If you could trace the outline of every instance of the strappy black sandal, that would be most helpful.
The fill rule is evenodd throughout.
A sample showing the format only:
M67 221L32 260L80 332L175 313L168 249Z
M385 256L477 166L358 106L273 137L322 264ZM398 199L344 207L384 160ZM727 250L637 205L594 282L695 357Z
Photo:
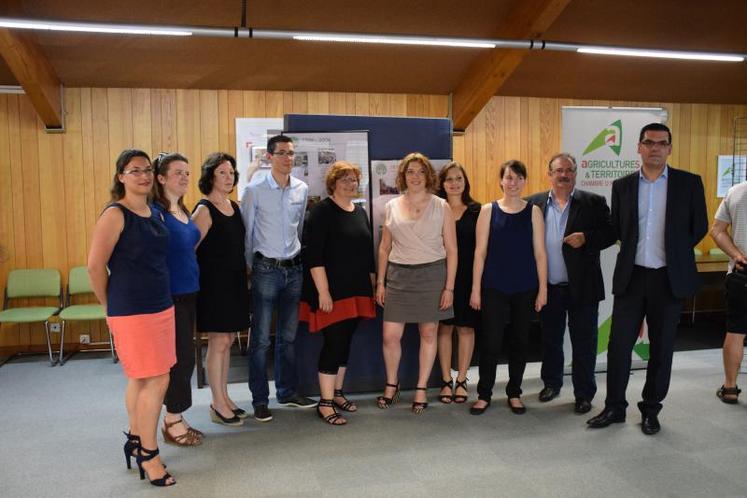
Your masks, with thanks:
M455 385L453 399L454 403L461 404L466 402L468 398L468 395L462 395L456 394L456 389L460 388L464 389L464 391L468 393L467 383L468 379L466 378L462 381L456 380Z
M328 424L335 426L345 425L347 422L336 410L332 399L327 399L321 398L316 408L318 416L322 419ZM333 412L334 413L324 416L321 411L320 407L332 408Z
M717 397L723 402L729 404L737 404L739 395L741 393L741 389L736 386L732 388L726 387L722 385L717 392ZM734 398L728 398L725 396L734 396Z
M140 475L140 479L143 480L146 478L146 472L143 467L143 463L151 460L160 454L159 449L151 450L144 448L141 445L138 449L136 456L136 463L137 463ZM151 479L148 475L148 479L151 485L162 487L171 486L177 483L167 471L161 478L155 479Z
M449 404L453 401L454 386L453 379L450 378L448 381L442 379L441 390L442 390L448 387L451 391L451 394L448 395L444 394L438 394L438 398L440 402L445 404Z
M129 432L123 432L127 439L123 447L126 464L127 468L131 470L131 457L137 457L136 451L140 446L140 437Z
M386 397L383 395L377 397L377 406L381 409L386 409L398 401L400 396L400 390L399 383L395 384L386 383L385 386L388 387L392 387L396 388L394 395L390 398Z
M358 408L355 403L347 399L343 393L342 389L334 389L334 397L343 399L345 401L342 403L338 403L335 399L334 402L335 406L340 409L347 412L356 412Z
M421 402L413 401L412 406L412 412L416 414L420 414L424 412L428 405L428 402ZM418 390L427 391L427 387L416 387L415 390L418 391Z

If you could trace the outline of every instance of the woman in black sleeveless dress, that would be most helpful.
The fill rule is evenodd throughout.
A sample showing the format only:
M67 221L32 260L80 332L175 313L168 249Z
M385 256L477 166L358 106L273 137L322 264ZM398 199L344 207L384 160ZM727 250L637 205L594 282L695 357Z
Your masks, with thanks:
M457 162L451 162L444 166L439 175L439 186L438 195L447 200L456 221L456 230L458 249L458 262L454 288L454 317L440 322L438 332L438 356L442 374L442 382L439 400L443 403L464 403L467 399L467 373L474 349L475 335L475 327L478 321L478 313L470 307L469 301L472 284L472 271L475 247L475 236L477 219L480 212L480 205L470 196L470 184L463 166ZM451 377L452 345L452 338L455 328L458 336L458 353L456 385Z
M240 426L248 415L231 400L227 391L227 382L231 347L236 332L248 329L250 313L244 245L245 230L238 205L228 198L238 180L235 158L225 153L213 153L203 163L199 187L205 198L198 202L193 214L193 220L200 230L202 239L197 249L197 257L200 270L200 290L197 300L197 331L209 333L206 361L208 382L212 391L211 418L213 422L231 426Z

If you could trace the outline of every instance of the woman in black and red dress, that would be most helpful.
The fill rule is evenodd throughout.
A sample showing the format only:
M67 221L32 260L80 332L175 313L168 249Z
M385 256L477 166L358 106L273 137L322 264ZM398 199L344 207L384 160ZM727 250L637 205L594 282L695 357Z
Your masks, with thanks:
M326 173L326 186L329 196L313 208L306 223L304 238L304 263L306 271L298 319L308 322L310 333L322 331L324 338L318 369L321 396L317 411L320 418L332 425L342 425L347 422L335 408L354 413L357 409L356 405L345 398L342 389L352 336L362 318L372 318L376 315L373 294L375 275L371 229L365 209L352 202L359 194L360 168L339 160Z

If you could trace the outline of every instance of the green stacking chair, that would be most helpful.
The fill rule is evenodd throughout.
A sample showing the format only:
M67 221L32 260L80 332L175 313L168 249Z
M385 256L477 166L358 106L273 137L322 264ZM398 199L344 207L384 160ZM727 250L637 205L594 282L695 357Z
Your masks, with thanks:
M71 269L69 275L67 290L65 297L65 306L59 314L61 321L61 332L59 356L59 364L62 365L70 358L64 358L63 353L66 322L73 321L84 321L105 320L106 316L104 308L101 304L72 304L72 300L73 296L87 295L93 294L86 266L79 266ZM108 344L112 357L113 361L117 361L111 334L107 326L107 331L109 339Z
M27 323L44 322L50 365L54 366L57 361L53 358L50 334L49 319L59 311L62 306L61 279L59 271L55 269L17 269L9 273L4 296L3 309L0 313L0 323ZM58 298L58 306L39 306L9 307L9 302L15 299L38 298L53 297ZM20 352L6 359L1 366L20 354Z

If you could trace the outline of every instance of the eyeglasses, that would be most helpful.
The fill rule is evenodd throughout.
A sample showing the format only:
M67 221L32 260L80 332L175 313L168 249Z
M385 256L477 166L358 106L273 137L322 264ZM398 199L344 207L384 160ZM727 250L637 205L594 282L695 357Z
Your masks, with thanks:
M651 148L655 146L664 147L669 146L670 142L666 140L659 141L655 141L647 139L642 141L641 140L640 144L648 148Z
M551 173L556 174L572 174L576 173L576 169L574 168L559 168L552 170Z
M272 153L270 154L272 155L282 157L288 156L289 157L294 157L295 155L295 151L290 150L288 151L280 151Z
M135 177L140 177L144 175L149 175L149 176L154 174L154 169L151 167L150 167L143 169L135 168L128 171L123 172L122 174L125 175L131 175Z

